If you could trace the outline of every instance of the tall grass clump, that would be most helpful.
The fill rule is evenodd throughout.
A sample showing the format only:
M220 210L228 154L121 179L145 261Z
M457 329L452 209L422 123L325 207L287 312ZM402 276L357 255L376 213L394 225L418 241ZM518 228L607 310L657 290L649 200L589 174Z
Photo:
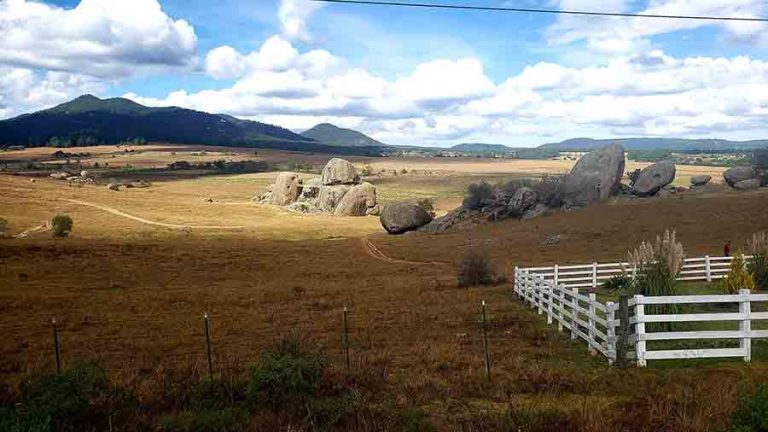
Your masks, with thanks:
M753 258L748 264L747 269L753 276L756 287L760 290L768 290L768 232L763 231L754 234L748 243L748 249Z
M682 244L676 240L676 231L667 229L662 236L658 236L653 244L644 240L635 250L628 252L628 262L635 270L632 284L636 292L645 296L671 296L677 294L677 277L684 263L685 255ZM648 314L668 314L677 312L677 305L647 305ZM670 328L669 323L663 323L657 326L665 330Z
M489 256L486 252L472 248L467 251L462 260L459 267L459 272L457 277L459 287L486 286L495 284L500 282L501 278L496 274Z
M742 253L737 253L733 258L730 264L730 270L728 274L726 274L721 282L721 286L724 292L728 294L737 294L740 290L747 289L751 291L755 291L755 282L751 273L746 270L744 256Z
M730 432L768 432L768 387L764 384L760 384L753 391L742 394L736 409L732 414L731 419Z
M64 238L68 236L71 232L73 227L73 222L72 218L66 215L57 215L52 219L51 224L52 231L54 237L59 238Z

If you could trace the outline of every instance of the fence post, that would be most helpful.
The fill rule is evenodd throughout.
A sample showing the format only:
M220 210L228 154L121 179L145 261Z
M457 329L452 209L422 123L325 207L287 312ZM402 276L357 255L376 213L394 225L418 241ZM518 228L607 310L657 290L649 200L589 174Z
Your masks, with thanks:
M626 294L621 294L619 301L619 333L616 345L616 367L623 368L627 367L628 361L627 362L628 353L630 325L629 322L629 296Z
M579 301L577 297L579 291L578 288L573 288L572 291L573 295L571 301L572 312L571 329L571 340L578 338L576 332L578 329L578 311L577 306L578 308Z
M348 309L346 305L343 310L343 329L344 341L343 339L345 349L346 361L346 369L349 370L350 368L350 357L349 348L348 325Z
M705 258L706 276L707 283L712 281L711 266L710 256L706 254Z
M645 367L647 363L645 357L646 348L645 333L645 324L644 320L645 316L644 311L644 295L635 295L636 304L635 307L636 329L636 348L637 366L641 367Z
M741 297L739 305L740 305L740 314L743 316L739 326L739 331L746 333L742 338L740 342L740 347L745 353L743 358L745 362L751 362L751 338L749 334L751 331L751 315L750 290L746 289L742 289L740 292Z
M590 300L589 305L589 313L588 320L589 326L588 330L589 340L588 342L596 342L595 331L595 319L596 309L595 305L596 301L596 294L590 292L589 297ZM592 344L593 343L588 343L588 350L592 355L596 354L596 351Z
M593 288L597 288L597 282L598 266L597 262L594 262L593 265L593 275L592 286Z
M609 365L613 365L616 361L616 343L615 320L615 303L610 301L606 303L606 320L607 324L606 329L607 343L608 359Z
M544 289L545 281L542 276L538 281L536 288L536 292L538 303L538 315L542 315L544 311Z
M514 268L514 284L513 293L517 294L519 299L519 269L516 265Z
M52 326L54 343L55 355L56 366L57 374L61 374L61 365L60 348L60 344L59 331L57 325L56 319L52 318L51 322Z
M547 323L552 325L553 319L553 313L554 291L554 284L547 285L547 300L548 298L547 307Z
M212 382L213 379L213 375L212 360L210 339L209 320L209 316L206 311L204 315L204 322L206 343L209 377Z
M567 306L565 300L565 288L561 287L558 287L559 295L559 303L560 309L559 314L560 320L558 320L558 330L563 331L565 316L567 310Z
M491 379L491 361L489 351L489 347L487 331L487 327L486 306L484 299L482 302L482 315L484 344L485 358L485 363L487 379L490 383Z
M555 285L557 285L559 282L559 266L560 265L556 264L553 267L553 280Z

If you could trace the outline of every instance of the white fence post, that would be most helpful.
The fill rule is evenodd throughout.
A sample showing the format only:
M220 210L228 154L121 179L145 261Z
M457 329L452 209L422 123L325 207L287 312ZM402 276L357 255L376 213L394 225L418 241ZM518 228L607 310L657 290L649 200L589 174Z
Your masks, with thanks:
M710 256L706 254L705 258L706 276L706 281L711 283L712 279L711 266Z
M558 298L559 296L559 302L560 310L559 314L560 320L558 320L558 330L563 332L563 321L565 320L565 316L567 309L565 298L565 289L561 287L558 288L559 293Z
M552 284L547 286L547 296L548 300L547 305L547 324L552 324L553 320L553 314L554 292L554 284Z
M636 326L636 342L635 346L636 348L637 366L641 367L645 367L647 363L645 357L646 350L645 331L645 324L644 303L643 305L644 295L635 295L634 298L636 302L635 310Z
M739 304L740 306L740 313L742 316L742 321L740 321L739 328L740 331L746 333L740 342L740 346L745 354L743 358L745 362L751 362L751 336L747 333L751 332L751 315L750 290L742 289L740 291L741 299Z
M544 310L544 298L543 294L544 286L544 281L545 283L543 276L537 280L535 289L535 293L537 298L538 308L538 313L539 315L543 314Z
M519 298L519 270L517 266L515 266L513 276L514 274L514 284L513 293L518 295Z
M577 335L576 331L578 330L578 307L579 301L577 297L579 291L577 288L573 288L572 291L573 295L571 301L572 310L571 331L571 339L576 339Z
M553 267L553 280L555 285L558 285L559 281L559 265L557 264L556 263Z
M588 332L590 342L591 341L597 342L595 334L595 322L596 306L595 308L596 300L596 294L590 292L589 297L590 300L589 305L589 314L588 319L589 327ZM596 354L596 351L592 344L588 344L588 349L591 354Z
M607 342L608 358L609 365L613 365L616 359L616 348L615 317L614 302L606 302L606 320L607 324L606 329Z
M592 285L593 288L597 288L597 282L598 266L597 262L594 262L593 265Z

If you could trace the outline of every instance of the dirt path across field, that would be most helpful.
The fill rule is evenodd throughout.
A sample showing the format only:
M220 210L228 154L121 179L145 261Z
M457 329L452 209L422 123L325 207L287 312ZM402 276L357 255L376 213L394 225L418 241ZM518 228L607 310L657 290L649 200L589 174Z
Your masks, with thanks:
M363 237L361 240L365 252L372 257L380 260L392 263L414 265L450 265L446 262L434 261L429 262L400 260L391 258L382 252L369 238Z
M34 232L43 231L49 229L49 225L48 222L43 222L38 226L31 228L20 233L12 237L15 238L25 238L30 234Z
M137 221L146 224L158 226L175 229L200 229L223 230L243 229L248 227L242 226L232 226L210 225L192 225L174 224L154 221L128 214L117 209L85 201L70 199L64 199L64 201L80 205L94 208L119 216Z

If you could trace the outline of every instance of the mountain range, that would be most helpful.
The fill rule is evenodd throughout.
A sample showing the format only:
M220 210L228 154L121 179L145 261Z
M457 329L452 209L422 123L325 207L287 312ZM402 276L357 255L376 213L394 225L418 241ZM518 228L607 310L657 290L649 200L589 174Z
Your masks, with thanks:
M328 123L319 124L299 134L281 127L260 122L240 119L224 114L214 114L176 107L148 107L124 98L101 99L91 95L83 95L73 100L51 108L0 121L0 146L23 145L31 147L112 144L135 141L269 148L297 151L344 154L375 155L402 150L417 150L428 152L450 151L481 154L518 152L522 157L528 151L551 153L564 150L585 151L616 142L620 143L628 150L648 150L661 149L679 151L749 150L768 147L768 140L736 141L708 139L640 138L605 139L577 138L526 149L514 148L499 144L473 143L459 144L449 148L439 148L419 146L390 146L355 130L341 128Z

